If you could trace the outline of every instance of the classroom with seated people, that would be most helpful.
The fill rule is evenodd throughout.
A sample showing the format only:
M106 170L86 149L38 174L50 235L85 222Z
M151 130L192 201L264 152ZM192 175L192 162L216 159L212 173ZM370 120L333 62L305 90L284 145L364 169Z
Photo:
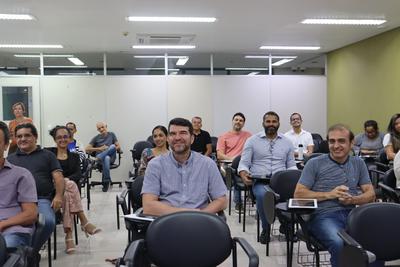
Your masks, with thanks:
M289 267L330 266L335 267L400 266L400 143L399 74L400 19L395 10L400 10L400 2L393 0L381 2L361 0L327 2L302 0L293 2L259 1L253 3L221 1L96 1L57 3L46 1L13 1L0 4L0 173L0 266L10 267L157 266L248 266Z

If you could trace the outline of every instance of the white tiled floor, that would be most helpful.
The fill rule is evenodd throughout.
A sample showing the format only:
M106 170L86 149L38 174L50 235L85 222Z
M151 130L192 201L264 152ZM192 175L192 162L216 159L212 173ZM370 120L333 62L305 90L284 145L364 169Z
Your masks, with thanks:
M112 266L111 263L104 262L106 258L116 258L122 256L124 249L127 244L127 232L125 228L123 218L121 220L121 229L117 231L116 219L115 196L123 190L115 185L110 191L105 193L101 192L101 187L96 187L91 191L92 195L92 203L90 211L85 211L90 221L103 229L102 232L87 239L79 228L79 244L74 255L67 255L64 251L65 247L63 230L60 224L57 228L57 259L53 261L53 266L57 267L106 266ZM260 266L286 266L286 245L283 239L279 241L277 236L273 237L270 247L270 257L265 257L265 246L256 242L256 221L253 216L247 216L246 227L246 232L242 233L242 224L238 224L238 215L233 211L231 216L226 212L229 226L231 230L232 236L238 236L243 237L255 248L259 255L260 261ZM242 267L247 265L247 258L239 247L238 260L238 266ZM47 252L42 252L42 257L41 266L47 266ZM231 266L231 260L229 259L220 266ZM294 267L299 266L296 262L296 254L294 257ZM83 199L84 206L86 209L86 199ZM300 251L305 251L303 243ZM297 242L295 245L295 253L297 253Z

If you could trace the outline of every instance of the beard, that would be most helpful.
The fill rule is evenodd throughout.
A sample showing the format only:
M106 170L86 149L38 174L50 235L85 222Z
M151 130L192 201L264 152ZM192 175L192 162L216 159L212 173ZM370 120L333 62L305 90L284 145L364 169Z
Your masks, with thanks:
M269 127L264 126L264 128L266 135L273 135L277 133L278 129L278 127L272 126L267 126Z

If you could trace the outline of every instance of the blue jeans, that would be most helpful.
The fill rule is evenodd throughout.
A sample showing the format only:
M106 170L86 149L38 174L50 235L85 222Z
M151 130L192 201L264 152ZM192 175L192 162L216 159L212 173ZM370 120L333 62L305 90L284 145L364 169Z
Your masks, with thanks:
M341 229L345 229L347 221L347 217L351 210L347 208L346 210L342 210L327 212L320 214L316 214L308 224L308 228L311 233L316 238L326 247L331 255L331 259L330 259L332 267L337 267L340 253L344 245L343 241L337 234Z
M43 215L45 219L45 224L42 235L38 237L39 243L38 241L39 248L43 246L50 237L55 229L56 222L55 219L55 215L54 211L51 206L51 201L47 199L38 199L38 209L39 213L43 214Z
M16 232L16 233L3 234L3 236L5 240L7 248L14 248L24 246L29 246L31 242L31 235L27 233L20 233Z
M116 148L114 144L111 144L107 149L100 153L95 156L102 161L102 182L111 182L110 169L110 165L115 161L116 157Z
M236 204L241 204L242 202L241 194L240 190L235 189L235 187L233 188L234 202Z
M266 184L262 182L257 182L257 181L253 184L252 189L253 193L256 199L256 203L257 211L259 215L261 222L263 230L267 230L269 227L268 222L267 224L266 216L264 212L263 201L264 196L267 191Z

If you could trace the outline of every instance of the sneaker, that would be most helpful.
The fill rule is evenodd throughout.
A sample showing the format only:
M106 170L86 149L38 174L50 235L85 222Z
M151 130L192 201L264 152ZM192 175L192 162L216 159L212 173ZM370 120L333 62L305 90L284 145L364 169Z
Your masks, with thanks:
M261 244L266 244L267 240L267 234L266 230L262 230L261 234L260 235L259 240Z
M239 211L243 210L242 205L242 203L236 203L235 206L235 211L239 213Z

